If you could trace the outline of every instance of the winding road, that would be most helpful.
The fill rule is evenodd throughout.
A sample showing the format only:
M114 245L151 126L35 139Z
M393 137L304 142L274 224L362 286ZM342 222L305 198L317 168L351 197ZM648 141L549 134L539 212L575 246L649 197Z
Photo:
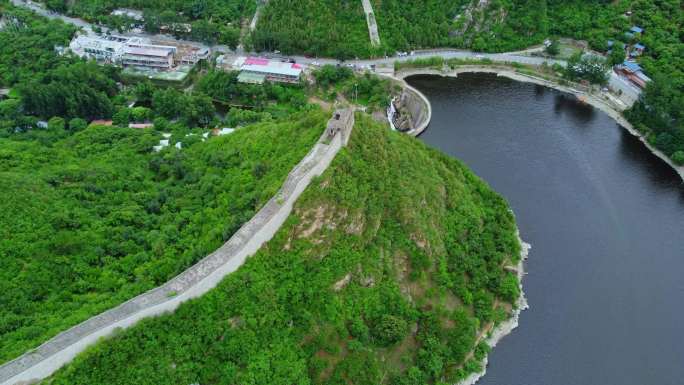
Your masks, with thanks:
M363 66L367 68L373 65L381 67L392 66L396 61L403 62L421 58L433 57L437 56L446 59L487 59L499 63L515 63L538 66L544 63L551 65L556 63L562 65L566 64L566 60L553 59L537 56L531 56L532 53L542 51L542 46L521 51L502 53L479 53L473 51L447 48L431 49L413 51L411 55L399 56L389 56L382 58L351 60L346 62L359 67ZM47 10L41 5L30 0L10 0L14 5L28 8L41 15L53 19L60 19L81 28L88 33L94 33L92 24L81 19L70 17ZM610 71L609 87L620 93L619 97L625 105L630 106L639 98L641 91L625 79L617 75L614 71ZM228 60L247 55L265 55L271 57L279 57L277 53L263 52L248 52L239 47L235 50L231 50L227 45L211 45L210 48L215 51L224 53ZM180 43L197 46L207 46L199 42L179 39L169 35L141 33L127 33L127 35L151 39L176 41ZM332 58L314 58L296 55L291 55L287 57L294 59L299 63L310 65L315 64L339 64L340 60ZM107 31L106 27L101 30Z

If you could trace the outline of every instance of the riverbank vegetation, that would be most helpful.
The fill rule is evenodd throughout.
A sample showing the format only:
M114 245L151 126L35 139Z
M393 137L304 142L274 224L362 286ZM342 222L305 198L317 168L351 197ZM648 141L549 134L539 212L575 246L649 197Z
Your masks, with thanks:
M519 294L517 277L505 267L518 263L520 251L513 217L505 201L457 161L410 138L392 131L359 113L349 147L340 152L324 175L314 180L296 204L293 213L271 241L207 295L182 305L174 314L146 320L91 348L47 381L52 384L89 385L112 383L158 384L163 383L240 384L421 384L452 382L481 367L479 361L487 351L480 336L495 323L507 318Z

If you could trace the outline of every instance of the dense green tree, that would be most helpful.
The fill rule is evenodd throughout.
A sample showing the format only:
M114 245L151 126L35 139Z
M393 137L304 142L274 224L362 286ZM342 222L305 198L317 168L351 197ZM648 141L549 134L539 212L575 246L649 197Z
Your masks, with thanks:
M87 126L87 122L84 120L80 118L74 118L69 121L69 122L68 126L70 131L75 132L81 131L85 129Z
M625 49L618 45L614 45L607 60L607 61L610 66L614 66L623 63L626 57Z
M680 150L676 150L672 155L672 159L676 164L680 165L684 165L684 151Z
M237 39L241 25L252 18L256 9L256 2L249 0L199 0L187 1L165 0L80 0L67 2L63 7L69 13L83 18L89 21L97 22L118 30L127 30L138 22L127 17L115 16L111 15L111 11L117 8L130 8L143 11L143 25L146 31L153 33L158 33L163 29L179 37L196 39L210 43L220 42L233 46L237 46ZM51 2L66 3L62 0L47 0ZM191 28L187 29L185 24L189 24Z
M608 71L609 69L604 58L594 55L584 55L581 53L577 53L570 58L567 63L564 72L564 76L573 81L585 80L591 83L600 84L605 84L608 79Z
M551 39L550 44L545 48L546 53L552 56L557 56L560 52L560 43L558 38L555 38Z
M376 342L381 346L389 346L399 341L403 340L408 331L407 322L402 318L392 315L384 314L376 321L373 327L372 332Z

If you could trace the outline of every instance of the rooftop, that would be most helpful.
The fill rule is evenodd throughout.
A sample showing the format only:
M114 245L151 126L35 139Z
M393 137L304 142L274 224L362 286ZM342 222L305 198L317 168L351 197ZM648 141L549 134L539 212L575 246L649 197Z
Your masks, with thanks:
M111 120L94 120L90 122L90 125L96 125L111 126L113 125L113 121Z
M651 79L646 75L642 72L637 72L635 75L639 78L646 82L651 81Z
M263 84L265 80L265 75L263 74L257 74L253 73L241 72L238 76L237 80L242 83L261 84Z
M121 40L115 38L113 39L102 38L83 35L80 35L73 39L69 46L73 49L92 49L112 51L113 52L118 51L123 48L124 44Z
M642 71L642 69L638 63L629 61L624 61L623 64L623 66L627 69L632 72L638 72Z
M272 60L266 58L254 57L239 57L234 63L234 67L240 68L241 70L258 73L267 73L288 76L300 76L303 69L301 65L294 63L284 62Z
M143 13L142 11L126 8L121 8L115 10L111 12L111 15L118 16L124 16L140 21L144 19L143 17Z
M634 26L629 30L633 33L643 33L643 28L642 28L638 26Z
M127 126L130 128L142 129L146 128L150 128L154 126L152 123L131 123Z
M170 47L167 48L162 46L126 46L123 51L127 54L145 56L149 56L166 57L173 53L174 49Z

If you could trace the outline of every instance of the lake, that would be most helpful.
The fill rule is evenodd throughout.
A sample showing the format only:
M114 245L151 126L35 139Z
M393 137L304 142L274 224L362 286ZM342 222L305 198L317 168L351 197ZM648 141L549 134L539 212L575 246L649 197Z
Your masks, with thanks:
M457 78L418 76L407 79L409 83L423 92L433 104L433 115L430 127L419 137L422 141L463 161L509 201L516 215L522 238L533 245L526 267L528 274L522 283L531 308L521 314L520 325L492 351L487 374L478 385L684 385L684 186L675 172L605 114L555 90L485 74L462 74Z

